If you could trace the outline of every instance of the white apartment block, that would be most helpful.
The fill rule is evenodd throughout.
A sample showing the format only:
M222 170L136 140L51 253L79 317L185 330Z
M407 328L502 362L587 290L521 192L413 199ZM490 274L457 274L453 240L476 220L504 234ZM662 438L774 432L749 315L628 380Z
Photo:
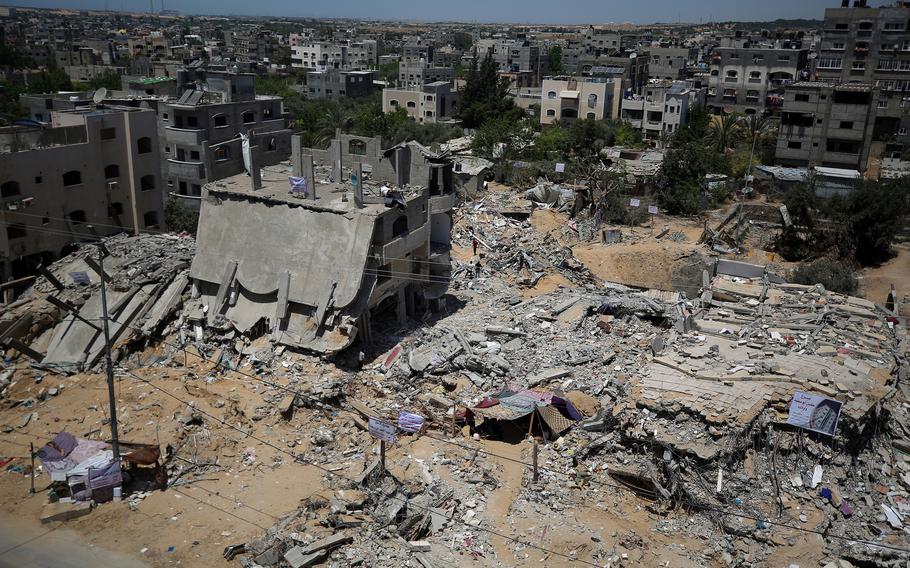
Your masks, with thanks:
M548 78L543 81L541 89L540 107L541 107L540 121L541 125L550 125L560 121L573 121L578 119L599 120L611 119L618 117L621 94L621 82L610 79L604 80L592 80L588 78Z

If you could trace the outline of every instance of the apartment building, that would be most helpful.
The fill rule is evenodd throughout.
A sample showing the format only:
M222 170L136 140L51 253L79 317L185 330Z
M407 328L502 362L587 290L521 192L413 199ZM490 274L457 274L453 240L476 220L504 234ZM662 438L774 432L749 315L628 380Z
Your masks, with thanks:
M622 97L622 83L611 79L596 79L577 77L544 78L541 89L540 104L540 125L551 125L558 121L571 122L579 119L598 120L617 118L620 110L619 103Z
M224 73L208 73L206 77L207 90L193 89L184 91L178 100L159 105L159 116L164 132L164 157L167 162L166 180L170 193L183 198L184 203L196 207L205 183L240 173L245 170L244 153L254 146L258 148L260 164L270 165L287 158L289 154L291 133L283 107L283 98L272 96L256 95L253 86L253 76ZM244 145L244 137L249 141Z
M306 97L311 99L347 97L359 97L368 96L374 92L375 71L350 71L330 69L323 71L311 71L307 73Z
M414 63L422 61L430 63L434 61L434 46L424 40L417 39L406 42L402 47L401 63Z
M642 132L645 139L658 140L663 134L672 134L688 121L690 110L704 103L705 89L699 90L681 81L667 81L653 80L646 85L641 95L630 94L622 100L622 108L621 119Z
M241 333L266 333L277 343L326 355L335 354L358 341L370 345L373 321L397 320L401 323L432 308L445 293L451 272L450 251L451 212L454 204L452 160L411 141L385 150L380 139L338 135L327 150L303 147L299 137L294 137L290 168L285 164L266 167L267 176L259 181L241 174L207 186L200 216L196 254L189 272L211 323L222 316ZM305 180L305 191L291 195L290 176ZM325 182L330 170L333 181Z
M419 87L425 84L440 82L449 82L453 81L454 75L454 71L452 67L437 67L424 60L402 62L399 66L399 86L406 87Z
M856 83L811 82L797 82L787 89L782 112L776 154L777 161L782 165L793 166L821 166L865 171L868 165L876 113L875 102L879 96L875 85Z
M716 47L710 57L710 72L707 109L717 115L727 108L742 114L761 114L767 110L772 111L780 107L786 86L799 80L808 78L808 60L809 50L802 47L802 43L785 41L773 47L753 44L747 41L740 47Z
M649 70L650 56L648 51L641 52L627 52L609 56L596 56L584 55L579 60L580 75L601 78L611 78L621 83L623 91L627 92L640 93L642 88L647 82L649 78Z
M685 78L687 70L697 64L698 58L698 49L685 47L670 47L650 46L649 51L651 57L648 72L651 79L676 81Z
M583 33L580 39L585 53L589 55L600 56L625 51L636 50L639 44L640 36L636 33L622 32L600 29L589 26Z
M344 44L325 42L312 42L291 47L291 64L292 68L312 70L341 69L348 69L348 46Z
M403 108L411 119L421 123L433 123L451 120L456 114L459 96L458 92L450 82L441 81L407 89L391 89L387 88L383 90L383 113L395 112L398 108Z
M19 277L32 273L38 264L47 264L71 252L73 243L94 239L87 226L91 224L100 235L108 235L123 231L134 232L160 228L164 220L156 115L154 110L112 106L98 107L89 104L73 110L49 111L51 126L46 128L14 127L0 128L0 221L0 278Z
M826 9L822 35L814 71L817 79L844 82L873 83L879 88L875 105L876 122L873 142L880 146L874 152L885 158L899 158L910 143L910 70L910 2L896 2L889 6L868 7L866 0L858 0L851 5L845 0L840 7Z

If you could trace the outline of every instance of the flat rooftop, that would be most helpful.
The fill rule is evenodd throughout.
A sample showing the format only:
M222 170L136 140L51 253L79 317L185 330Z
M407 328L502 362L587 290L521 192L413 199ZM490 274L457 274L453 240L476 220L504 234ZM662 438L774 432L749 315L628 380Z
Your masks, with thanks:
M314 166L316 182L316 200L310 199L298 193L292 193L290 179L293 169L288 161L278 164L262 168L261 188L253 190L251 177L245 173L236 175L206 184L204 189L214 193L225 193L310 209L343 213L351 213L379 215L387 209L384 203L368 203L362 208L356 208L353 198L353 186L350 182L352 171L349 167L343 167L344 182L330 182L331 168L324 166ZM365 167L363 184L364 198L369 201L383 199L382 191L383 187L396 192L400 192L406 201L419 196L424 188L417 186L403 186L387 185L370 180Z

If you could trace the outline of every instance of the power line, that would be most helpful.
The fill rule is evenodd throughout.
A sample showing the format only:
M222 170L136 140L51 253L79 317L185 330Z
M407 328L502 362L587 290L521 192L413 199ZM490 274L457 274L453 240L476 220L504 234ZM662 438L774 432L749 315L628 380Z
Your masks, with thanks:
M307 466L313 467L323 472L327 475L342 479L356 485L358 481L354 479L333 471L312 461L307 460L263 439L258 437L203 410L196 406L194 410L228 427L236 430L242 434L293 458L294 462ZM600 568L598 564L575 558L570 555L536 545L484 527L474 526L453 517L451 521L464 526L471 530L488 533L524 546L532 548L576 562ZM185 405L189 405L189 401L184 400L170 392L165 390L146 379L130 371L126 371L127 374ZM432 513L432 508L423 506L410 502L407 497L400 497L396 494L388 498L401 501L410 507L427 512Z

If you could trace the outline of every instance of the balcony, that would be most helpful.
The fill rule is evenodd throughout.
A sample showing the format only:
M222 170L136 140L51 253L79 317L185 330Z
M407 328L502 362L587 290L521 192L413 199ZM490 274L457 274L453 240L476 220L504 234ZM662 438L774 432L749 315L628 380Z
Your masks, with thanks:
M206 179L205 172L205 168L203 162L189 162L172 159L168 159L168 170L171 175L182 178L189 179L197 179L202 180Z
M398 259L405 258L406 254L428 243L429 235L429 228L427 222L424 225L394 239L388 243L377 247L377 253L382 259L381 264L387 263L387 259Z
M173 144L184 146L200 146L204 139L204 131L201 129L183 129L168 126L165 129L166 140Z

